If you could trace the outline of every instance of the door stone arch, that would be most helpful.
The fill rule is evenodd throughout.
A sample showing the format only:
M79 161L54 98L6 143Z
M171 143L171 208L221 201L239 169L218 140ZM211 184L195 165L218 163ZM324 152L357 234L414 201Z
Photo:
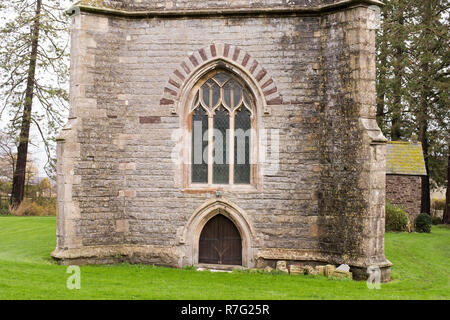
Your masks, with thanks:
M230 220L239 232L242 242L242 266L250 268L255 266L255 255L259 241L248 217L242 209L224 199L218 200L214 199L207 202L197 209L190 218L178 237L178 241L181 247L180 267L199 264L199 243L201 234L206 224L217 215L222 215Z

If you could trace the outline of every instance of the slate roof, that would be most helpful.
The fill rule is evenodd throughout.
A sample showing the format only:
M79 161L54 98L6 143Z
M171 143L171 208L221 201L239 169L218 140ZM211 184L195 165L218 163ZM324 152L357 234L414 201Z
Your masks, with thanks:
M426 175L426 171L422 147L421 143L395 141L391 141L387 143L386 162L386 174L410 175L421 176Z

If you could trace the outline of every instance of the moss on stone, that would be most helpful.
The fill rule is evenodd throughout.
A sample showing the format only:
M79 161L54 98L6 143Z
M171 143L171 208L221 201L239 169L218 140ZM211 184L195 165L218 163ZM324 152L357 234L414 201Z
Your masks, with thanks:
M386 165L386 170L387 174L395 174L418 175L426 175L425 163L421 143L404 142L396 141L392 141L387 144Z

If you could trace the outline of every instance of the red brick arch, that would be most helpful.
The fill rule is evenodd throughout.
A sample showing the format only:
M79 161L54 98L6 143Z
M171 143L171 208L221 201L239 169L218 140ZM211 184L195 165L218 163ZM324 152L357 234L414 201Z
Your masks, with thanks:
M210 46L199 49L186 58L172 73L164 89L163 96L160 101L160 105L173 108L180 96L184 84L190 77L194 73L205 65L214 60L221 59L228 60L247 72L252 77L254 81L260 88L265 100L267 106L280 105L283 103L282 97L279 93L274 81L265 68L254 58L247 52L238 47L228 44L211 44Z

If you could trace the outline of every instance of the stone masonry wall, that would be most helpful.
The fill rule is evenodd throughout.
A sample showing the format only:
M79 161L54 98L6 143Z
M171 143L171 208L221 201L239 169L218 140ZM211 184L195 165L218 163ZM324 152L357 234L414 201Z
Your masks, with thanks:
M132 257L128 260L177 266L183 266L189 259L180 239L180 233L198 208L216 198L216 190L191 191L178 185L179 171L171 156L176 144L172 134L184 124L175 102L179 97L176 90L189 78L188 71L200 68L201 62L214 53L240 65L248 64L249 74L265 95L268 110L259 109L259 129L279 130L279 172L262 175L258 187L239 190L222 190L220 197L242 210L254 231L250 265L264 265L274 260L311 261L344 263L363 268L374 262L384 267L389 265L384 256L384 140L376 124L374 112L374 31L367 28L367 7L362 6L323 15L269 15L254 17L231 17L143 19L130 19L81 12L72 17L71 111L69 121L58 142L58 244L53 256L60 259L109 261L118 255Z
M319 75L315 68L320 60L319 18L315 17L270 18L256 19L130 20L82 14L74 17L74 33L73 42L78 49L71 57L81 65L74 71L73 78L81 77L86 80L74 85L71 117L77 118L77 127L73 137L81 148L73 172L79 183L73 185L73 198L80 208L81 217L76 228L84 246L126 243L160 246L175 246L177 229L183 226L196 208L211 197L211 193L191 194L174 187L175 166L170 158L176 142L171 140L172 132L180 127L179 116L171 114L169 107L159 104L168 79L186 57L195 50L220 42L238 46L252 54L273 78L285 104L272 106L270 116L263 117L261 128L280 130L280 173L264 177L263 191L225 192L223 196L238 205L249 214L266 247L316 249L318 244L310 236L310 222L317 213L316 185L319 181L317 148L315 140L318 130L318 114L315 105L319 100ZM142 123L141 117L157 117L153 123ZM77 35L81 28L83 36Z
M410 221L414 225L415 220L420 213L421 203L421 176L387 175L386 178L386 200L393 204L401 206L407 214Z
M319 224L320 245L323 251L336 253L336 263L342 263L346 260L352 260L356 265L367 266L371 264L389 266L384 256L384 231L385 140L376 123L374 110L375 100L375 35L368 25L369 13L363 6L327 15L322 21L322 60L321 64L323 87L323 99L320 107L322 120L320 145L321 161L321 185L319 205L320 209ZM361 272L366 272L362 267Z

